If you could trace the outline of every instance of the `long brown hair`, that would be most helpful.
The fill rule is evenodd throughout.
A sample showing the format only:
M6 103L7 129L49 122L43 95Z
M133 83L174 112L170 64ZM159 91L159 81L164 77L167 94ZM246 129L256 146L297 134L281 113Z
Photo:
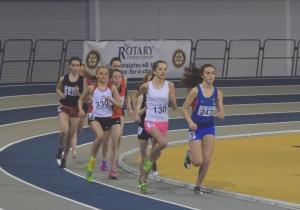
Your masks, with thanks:
M197 68L194 66L185 69L185 73L183 75L182 82L184 87L190 89L196 86L201 83L202 83L203 79L202 77L204 73L205 68L210 67L211 67L215 69L214 65L210 64L205 64L198 68Z

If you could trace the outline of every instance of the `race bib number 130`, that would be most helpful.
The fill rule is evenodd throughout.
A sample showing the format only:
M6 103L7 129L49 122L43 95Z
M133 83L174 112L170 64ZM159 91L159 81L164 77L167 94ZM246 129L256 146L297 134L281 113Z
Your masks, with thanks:
M161 114L166 112L167 110L167 106L156 106L152 109L154 109L154 113L157 114Z

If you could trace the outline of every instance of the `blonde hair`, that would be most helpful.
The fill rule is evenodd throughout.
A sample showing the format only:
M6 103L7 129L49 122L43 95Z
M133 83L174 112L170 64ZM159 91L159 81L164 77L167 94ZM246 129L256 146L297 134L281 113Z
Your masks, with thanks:
M97 66L96 73L97 74L100 70L105 69L108 73L109 71L109 70L107 66L99 66L98 68Z

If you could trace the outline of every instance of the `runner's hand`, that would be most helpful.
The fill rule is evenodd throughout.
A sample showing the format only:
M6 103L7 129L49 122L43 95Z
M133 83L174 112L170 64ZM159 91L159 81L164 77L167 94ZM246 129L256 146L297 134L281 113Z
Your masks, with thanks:
M189 129L192 130L197 130L197 125L192 121L190 122L189 123Z

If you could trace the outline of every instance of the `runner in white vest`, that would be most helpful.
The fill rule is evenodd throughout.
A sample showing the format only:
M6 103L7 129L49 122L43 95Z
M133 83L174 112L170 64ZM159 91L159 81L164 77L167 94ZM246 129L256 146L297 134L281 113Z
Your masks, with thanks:
M153 63L152 68L154 76L153 80L146 83L141 86L137 92L132 98L133 99L134 111L135 115L137 115L137 108L136 110L137 101L136 99L141 95L146 94L146 115L144 125L145 130L149 135L153 137L155 144L152 148L148 158L145 159L143 167L144 171L142 175L140 180L139 187L142 193L147 193L147 188L146 183L147 177L153 166L153 165L159 157L162 150L167 147L168 142L166 136L168 129L168 106L170 101L174 111L177 107L175 92L175 87L173 83L165 80L167 71L167 62L160 60ZM137 116L134 118L138 118Z
M117 89L115 85L108 86L108 77L109 71L107 67L103 66L97 68L96 75L98 83L94 85L90 85L88 91L83 94L79 101L79 112L81 117L85 115L83 108L83 102L92 95L92 102L89 108L88 113L89 126L95 134L96 138L93 143L91 151L89 160L86 167L86 178L88 182L92 182L93 178L92 174L95 167L96 156L100 147L103 142L108 140L109 136L109 131L111 127L112 106L122 107L120 97Z

